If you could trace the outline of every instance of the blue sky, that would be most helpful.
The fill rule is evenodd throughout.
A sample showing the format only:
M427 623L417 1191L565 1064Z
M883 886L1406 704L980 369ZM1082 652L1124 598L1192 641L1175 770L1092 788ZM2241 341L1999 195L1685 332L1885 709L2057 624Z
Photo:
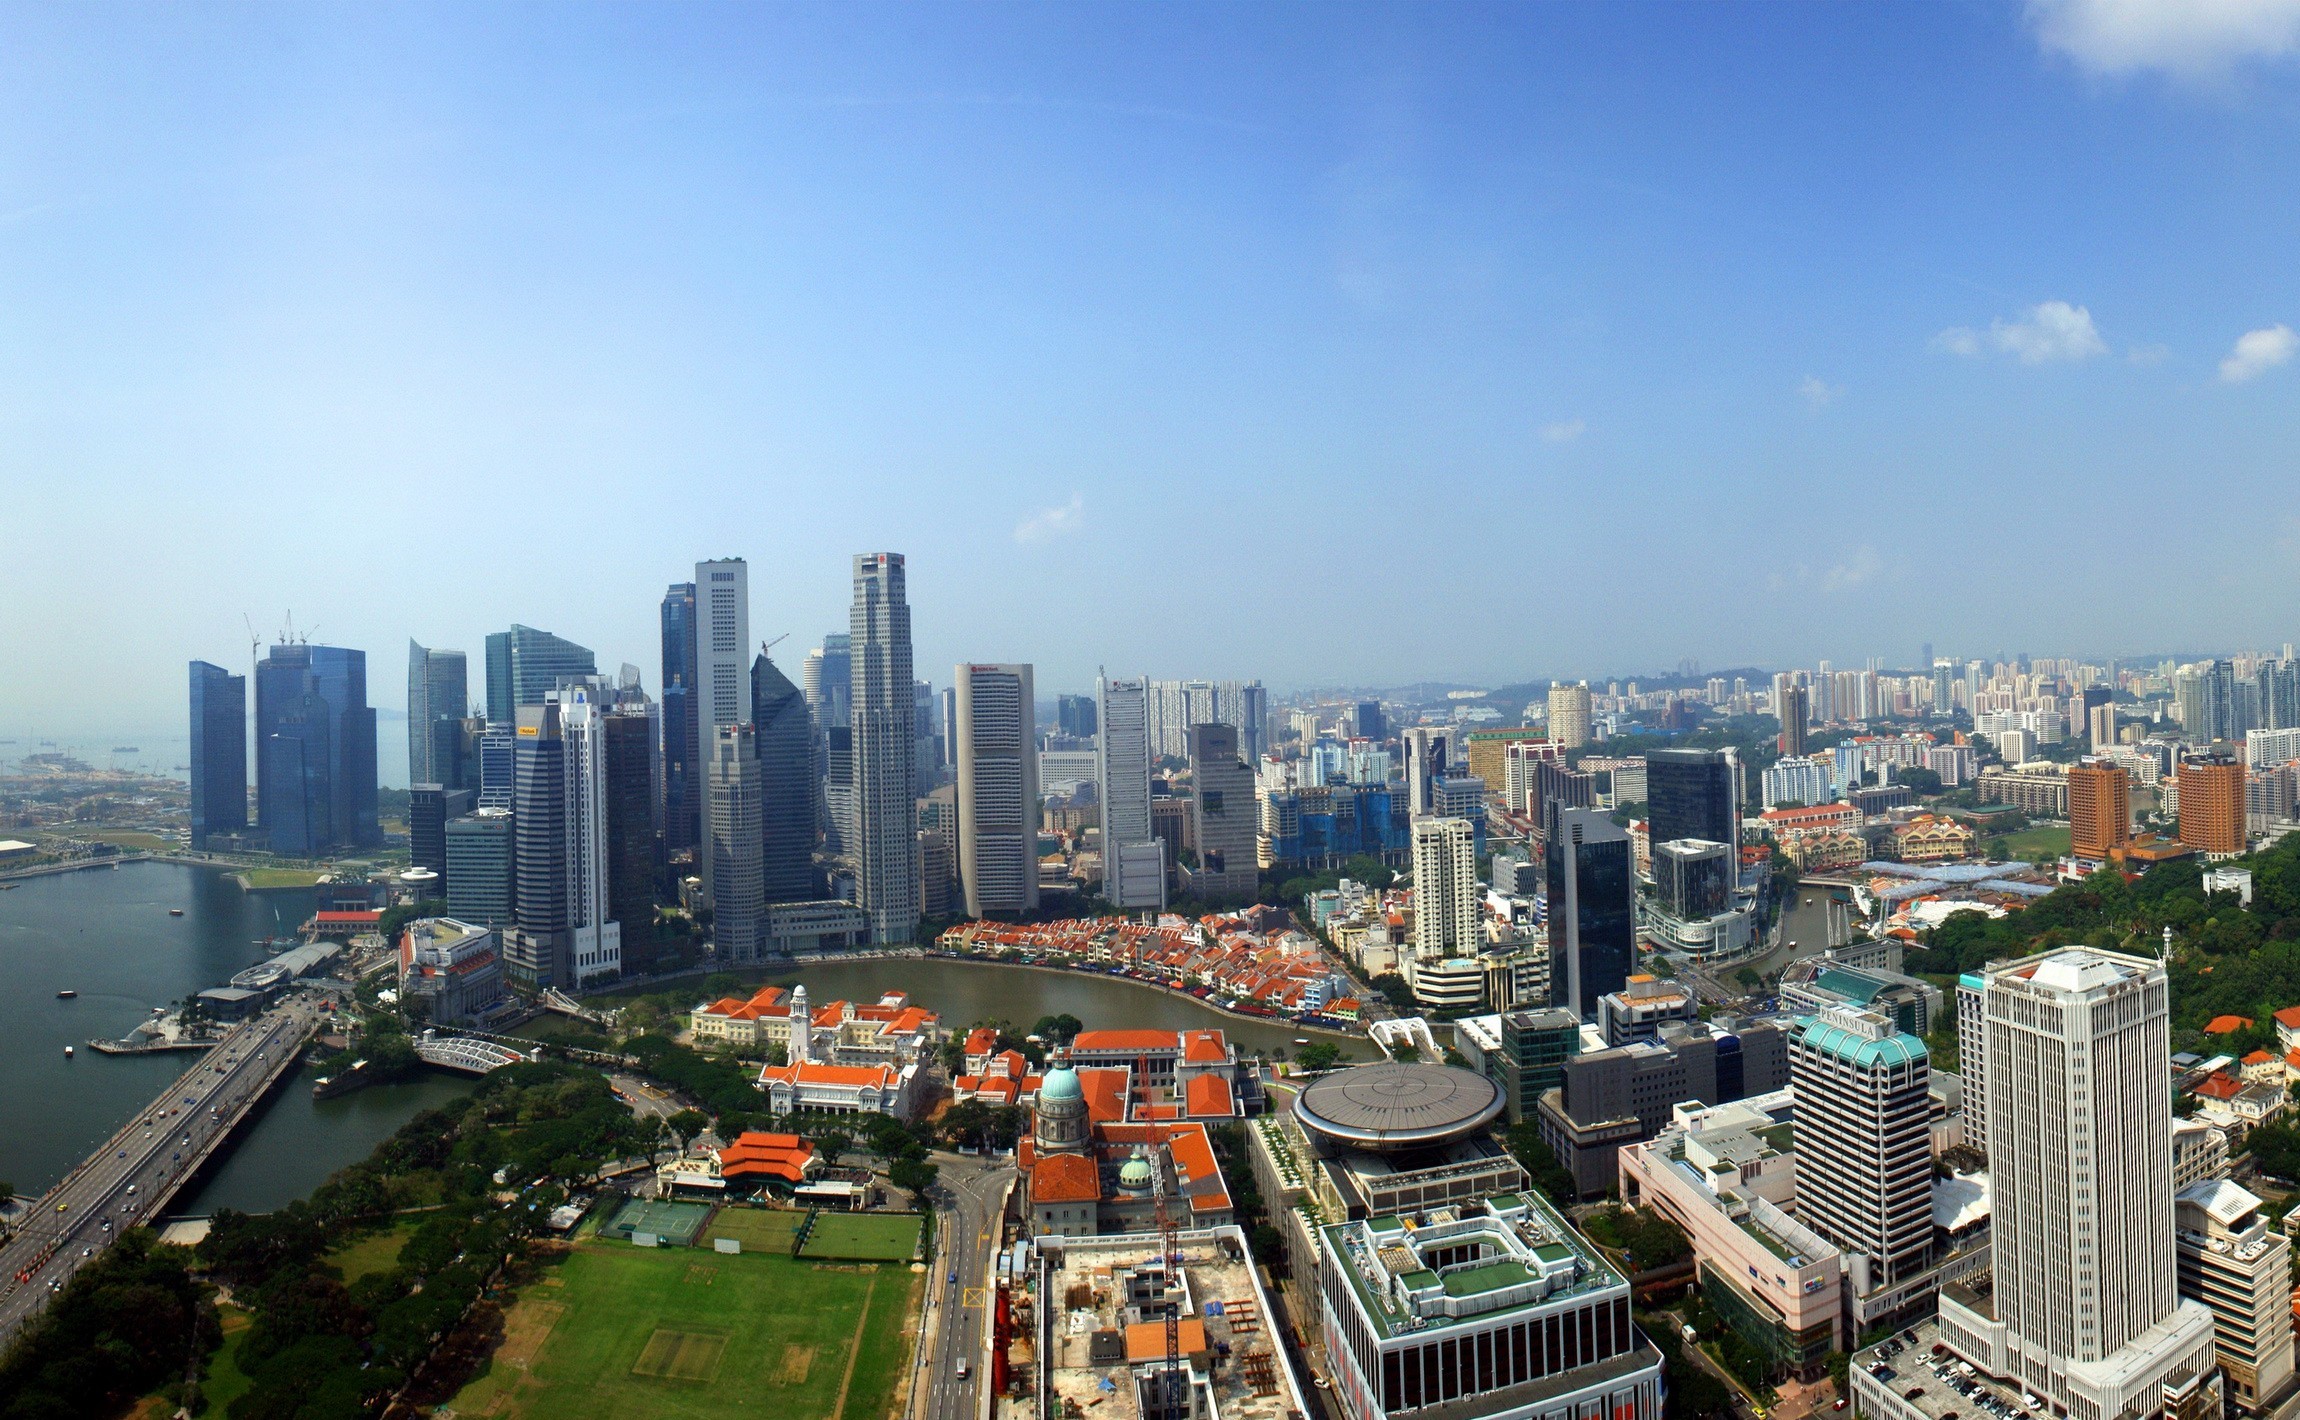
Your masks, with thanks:
M2300 4L2293 0L1976 0L1879 6L47 7L0 7L0 636L0 730L172 726L187 657L242 661L242 612L370 651L375 702L398 705L405 638L463 648L516 619L656 670L655 602L701 556L751 559L754 629L803 647L844 622L850 553L908 554L920 672L942 684L954 659L1033 660L1048 691L1084 686L1098 664L1161 675L1262 676L1275 686L1627 673L1692 657L1711 665L2018 651L2111 652L2300 640L2294 438L2300 391Z

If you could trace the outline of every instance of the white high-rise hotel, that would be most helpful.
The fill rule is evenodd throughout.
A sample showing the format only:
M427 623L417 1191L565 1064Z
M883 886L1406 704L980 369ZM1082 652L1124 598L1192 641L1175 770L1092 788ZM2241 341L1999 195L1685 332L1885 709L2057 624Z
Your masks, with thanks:
M1968 1072L1966 1109L1983 1109L1993 1188L1993 1287L1944 1286L1939 1309L1942 1340L1977 1368L2022 1387L2078 1420L2155 1416L2213 1382L2215 1324L2208 1308L2178 1297L2170 1140L2168 986L2164 969L2154 960L2067 946L1980 972L1984 1097L1975 1101Z

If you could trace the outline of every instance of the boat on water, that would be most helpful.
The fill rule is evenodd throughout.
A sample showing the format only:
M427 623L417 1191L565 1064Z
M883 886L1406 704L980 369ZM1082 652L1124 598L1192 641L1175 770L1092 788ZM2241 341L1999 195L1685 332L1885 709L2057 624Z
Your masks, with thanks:
M56 999L62 1000L75 999L79 994L76 989L63 989L56 992Z
M72 1058L75 1054L75 1048L69 1044L64 1047L64 1053L67 1058Z
M170 916L179 918L185 915L184 909L180 908L170 908L168 911Z

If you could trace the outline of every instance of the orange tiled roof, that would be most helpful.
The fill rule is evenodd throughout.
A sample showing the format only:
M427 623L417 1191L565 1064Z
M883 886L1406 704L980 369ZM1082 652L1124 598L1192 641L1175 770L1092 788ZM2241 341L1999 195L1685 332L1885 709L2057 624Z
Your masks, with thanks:
M2215 1074L2195 1087L2191 1093L2201 1097L2224 1101L2232 1098L2244 1088L2241 1081L2225 1075Z
M1123 1120L1126 1116L1126 1100L1128 1085L1128 1072L1122 1068L1089 1068L1076 1070L1088 1106L1089 1120L1095 1123L1109 1123Z
M986 1028L977 1028L970 1033L964 1047L964 1052L969 1055L987 1054L995 1049L997 1041L996 1031Z
M2289 1028L2300 1028L2300 1005L2284 1008L2274 1013L2273 1019L2280 1025Z
M761 1084L773 1080L789 1083L808 1083L825 1085L889 1087L895 1082L895 1072L886 1066L841 1066L810 1062L806 1064L764 1067L760 1076Z
M2216 1035L2233 1033L2250 1028L2254 1023L2250 1018L2236 1015L2224 1015L2213 1018L2204 1028L2204 1033L2208 1035Z
M1190 1063L1226 1063L1228 1059L1227 1041L1221 1030L1198 1030L1184 1033L1183 1059Z
M2242 1057L2242 1064L2250 1065L2273 1062L2277 1057L2264 1049L2257 1049Z
M1101 1030L1081 1032L1073 1041L1073 1049L1083 1051L1135 1050L1139 1051L1174 1049L1177 1044L1177 1033L1170 1031L1137 1029L1133 1030Z
M1037 1162L1031 1173L1031 1195L1034 1203L1098 1201L1101 1195L1098 1169L1092 1160L1082 1155L1070 1154L1047 1155Z
M1186 1088L1187 1113L1193 1116L1209 1116L1230 1117L1235 1113L1229 1080L1218 1074L1202 1074L1191 1079Z

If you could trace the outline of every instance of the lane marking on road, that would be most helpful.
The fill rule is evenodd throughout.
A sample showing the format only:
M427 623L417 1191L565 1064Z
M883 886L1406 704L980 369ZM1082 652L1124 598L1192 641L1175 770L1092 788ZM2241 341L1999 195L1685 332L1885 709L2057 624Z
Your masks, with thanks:
M988 1290L983 1288L963 1288L961 1306L969 1308L980 1307L986 1305L988 1300Z

